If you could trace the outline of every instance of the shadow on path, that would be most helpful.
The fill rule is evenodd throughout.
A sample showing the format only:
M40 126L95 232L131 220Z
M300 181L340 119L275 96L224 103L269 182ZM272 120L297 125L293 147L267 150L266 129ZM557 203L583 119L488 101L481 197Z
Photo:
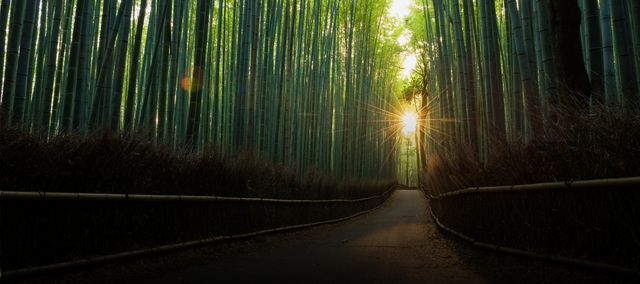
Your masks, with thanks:
M487 252L472 247L439 231L426 211L428 204L419 190L397 190L381 209L343 223L280 235L257 244L251 244L246 248L239 247L211 252L212 248L207 248L211 253L211 257L206 257L195 264L173 268L169 267L143 276L139 275L132 283L210 283L214 282L231 283L389 283L614 283L622 281L605 274L587 271L576 268Z

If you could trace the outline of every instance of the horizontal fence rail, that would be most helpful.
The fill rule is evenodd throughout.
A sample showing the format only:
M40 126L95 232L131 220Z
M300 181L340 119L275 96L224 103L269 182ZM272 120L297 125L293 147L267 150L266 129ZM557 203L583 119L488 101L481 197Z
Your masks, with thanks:
M640 271L632 268L581 259L572 258L539 253L525 250L507 247L478 241L443 224L430 208L430 214L438 227L470 243L474 246L480 248L492 251L496 251L504 253L542 260L546 260L591 268L631 275L636 277L640 276Z
M74 268L188 248L225 241L247 238L272 233L294 230L343 221L368 213L382 206L393 191L400 186L396 184L389 187L381 194L355 199L290 200L286 199L180 195L122 194L88 193L0 191L0 203L19 211L27 205L31 208L46 208L32 214L45 214L53 219L60 218L61 222L74 222L76 215L66 213L61 216L73 216L67 221L62 217L51 217L62 215L45 212L55 212L61 208L83 212L96 208L97 218L118 224L128 216L139 217L140 221L150 221L150 224L141 223L145 228L133 227L142 231L145 235L132 241L133 246L113 248L101 253L91 251L92 245L87 245L77 249L78 255L72 258L60 257L54 261L22 266L13 265L9 270L4 269L0 270L0 279L24 277L35 274ZM193 217L194 212L203 212L204 220L192 220L184 226L201 228L203 223L208 229L186 232L201 236L192 238L186 235L173 236L170 231L166 240L156 240L145 242L148 229L155 236L164 234L158 228L166 228L174 229L165 218L171 217L164 212L165 205L179 214L183 209L196 210L185 215ZM229 227L227 223L234 223L236 217L241 224ZM34 217L45 225L50 222L40 220L38 216ZM49 245L65 247L57 242ZM156 224L156 219L162 219L162 224ZM172 224L179 224L178 220L171 220ZM77 222L80 227L86 220ZM14 230L5 230L6 235ZM2 214L2 218L7 218L8 214ZM101 232L96 234L97 238L102 236ZM190 217L174 217L177 219ZM35 249L34 253L42 253ZM8 208L1 207L5 212ZM206 211L214 215L209 216Z
M345 203L360 202L379 198L387 194L396 187L391 187L389 190L379 195L356 199L339 199L317 200L292 200L284 199L262 198L223 197L219 196L174 195L127 194L91 193L46 192L42 191L34 192L10 191L0 191L0 201L11 200L60 200L69 201L73 200L84 201L133 201L156 202L256 202L279 203Z
M470 187L450 192L436 194L424 184L420 182L420 187L430 201L430 213L438 227L480 248L533 258L599 269L628 275L636 278L640 277L640 270L632 253L639 246L626 235L637 235L638 213L633 209L637 203L640 186L640 177L617 178L498 186ZM585 253L596 256L595 258L580 256ZM560 247L555 241L567 246ZM619 262L624 259L628 262Z
M614 187L640 186L640 177L626 177L624 178L598 179L590 180L554 182L527 184L500 186L476 187L470 187L450 192L434 195L427 195L431 199L435 199L473 193L513 192L543 190L581 189L591 188Z
M236 240L274 233L289 231L345 221L370 212L380 208L382 204L371 209L355 213L355 214L341 218L334 219L317 222L276 228L235 235L220 236L193 241L147 248L143 249L123 252L78 260L33 267L19 269L6 271L2 271L0 277L11 278L24 276L66 269L71 269L84 266L95 265L108 262L137 257L140 257L172 251L186 249L220 242Z

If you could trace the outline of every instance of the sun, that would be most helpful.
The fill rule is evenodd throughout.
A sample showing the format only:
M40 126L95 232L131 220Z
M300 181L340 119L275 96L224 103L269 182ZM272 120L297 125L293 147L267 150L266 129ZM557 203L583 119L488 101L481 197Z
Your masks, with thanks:
M407 111L402 115L401 119L402 121L402 127L403 133L405 136L409 136L415 132L417 128L418 116L416 115L418 114L413 111Z

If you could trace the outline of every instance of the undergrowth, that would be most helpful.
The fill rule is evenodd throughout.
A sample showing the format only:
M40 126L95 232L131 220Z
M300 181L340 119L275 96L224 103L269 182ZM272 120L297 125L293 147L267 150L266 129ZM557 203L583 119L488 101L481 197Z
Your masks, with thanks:
M17 129L0 129L0 190L107 193L205 195L291 199L354 199L381 194L392 185L394 181L356 180L341 181L313 171L301 178L292 170L245 154L232 158L224 158L211 147L197 153L174 151L163 145L156 145L141 137L129 134L98 134L87 137L72 135L57 136L47 140ZM9 270L105 255L127 251L205 239L217 236L237 235L342 218L379 206L389 195L357 202L301 203L247 202L147 202L143 201L121 202L58 200L48 202L37 200L6 200L0 207L0 266Z
M439 192L446 192L467 187L507 185L546 182L581 180L635 176L640 175L640 117L627 114L621 110L600 108L584 115L567 116L561 123L553 124L547 129L545 137L538 138L526 143L493 139L489 146L488 155L483 163L470 147L454 142L449 148L438 151L429 157L426 170L423 174L424 183Z
M640 197L634 186L604 188L586 188L578 190L543 190L487 192L456 195L446 198L430 199L431 207L442 223L472 238L477 241L552 255L558 255L636 268L640 267L640 258L637 253L640 248L640 212L636 210ZM526 143L498 141L491 142L484 164L469 147L453 144L448 151L439 151L430 157L422 182L433 195L469 187L525 184L543 182L569 181L636 176L640 175L640 118L617 111L603 109L594 111L587 115L564 117L562 122L547 129L546 136Z
M215 195L226 196L314 199L331 198L359 198L381 193L391 185L394 181L371 181L353 180L341 181L316 172L311 172L300 179L292 169L244 154L231 158L224 158L210 147L198 153L176 152L163 145L152 143L147 139L131 134L109 134L105 132L84 137L70 134L44 139L20 129L0 129L0 187L4 190L62 192L93 192L159 194Z

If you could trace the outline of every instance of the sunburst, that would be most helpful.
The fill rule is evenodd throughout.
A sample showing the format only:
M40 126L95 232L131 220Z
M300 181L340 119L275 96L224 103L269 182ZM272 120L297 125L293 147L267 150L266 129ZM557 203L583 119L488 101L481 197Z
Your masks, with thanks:
M408 110L401 116L403 134L408 137L409 137L413 134L414 134L417 128L418 120L418 115L415 111L409 110Z

